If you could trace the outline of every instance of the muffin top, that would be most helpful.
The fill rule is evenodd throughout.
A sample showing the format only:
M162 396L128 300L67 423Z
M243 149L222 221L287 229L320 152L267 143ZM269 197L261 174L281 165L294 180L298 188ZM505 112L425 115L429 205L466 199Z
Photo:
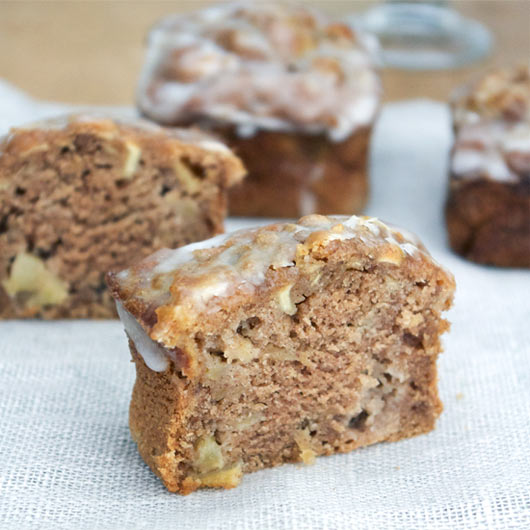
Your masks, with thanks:
M475 82L457 92L453 100L453 117L456 135L451 167L452 175L458 180L485 179L517 184L530 177L530 65L521 65L517 67L498 69L489 72Z
M189 331L199 322L208 322L214 326L220 325L228 313L248 306L249 300L260 299L279 306L285 314L294 315L297 309L290 295L291 288L301 277L309 285L308 289L318 289L321 283L328 281L325 270L328 265L341 267L348 266L351 270L370 271L379 266L387 268L389 279L394 269L403 270L412 277L422 278L425 271L435 267L449 283L453 282L451 275L439 266L415 236L387 225L377 219L367 217L323 216L314 214L302 218L295 223L279 223L258 228L242 230L176 249L163 249L123 271L109 274L106 279L117 304L119 313L128 330L146 344L146 355L159 360L163 370L165 356L179 353L174 348L188 340ZM168 350L170 354L157 355L160 348Z
M475 122L480 119L485 120L499 119L509 121L530 121L530 63L510 68L505 68L493 70L481 77L477 81L457 92L454 99L455 117L457 124Z
M40 131L44 133L51 131L64 131L85 128L109 139L113 134L146 134L164 136L186 144L193 145L203 149L225 153L232 156L229 148L216 137L197 128L162 127L150 121L137 117L125 116L111 110L106 112L89 111L59 115L49 118L24 124L10 129L9 133L0 137L0 141L5 145L14 139L17 134L24 134L30 131Z
M193 13L166 17L153 28L148 37L147 56L138 89L138 103L142 112L157 122L169 124L186 124L199 121L232 126L243 136L253 135L258 129L325 133L333 140L342 141L358 128L369 124L375 116L380 94L380 83L373 65L373 40L356 32L346 25L332 21L323 14L307 7L276 3L235 3L216 6Z
M162 127L149 121L138 118L125 117L113 112L85 112L62 115L12 128L7 135L0 137L0 174L3 167L12 163L14 158L19 157L22 164L29 155L55 148L59 145L67 146L75 135L91 135L107 141L123 144L124 158L123 171L130 177L141 162L143 147L157 152L160 159L169 166L173 168L176 159L185 155L197 162L207 165L221 161L224 167L223 177L227 186L231 186L241 181L245 174L245 170L241 162L228 147L214 136L196 128L178 128ZM3 188L0 177L0 193Z

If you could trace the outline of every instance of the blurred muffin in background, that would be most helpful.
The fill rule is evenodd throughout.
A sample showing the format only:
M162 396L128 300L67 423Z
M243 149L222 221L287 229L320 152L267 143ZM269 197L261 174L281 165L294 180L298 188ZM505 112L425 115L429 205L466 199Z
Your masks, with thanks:
M138 106L144 115L162 124L175 125L196 124L221 136L242 159L248 171L248 177L230 191L230 213L238 215L295 217L309 213L353 213L361 211L368 193L367 154L371 129L377 114L381 91L379 78L374 66L374 41L308 7L274 3L236 4L216 6L190 14L169 16L158 23L149 34L146 59L138 87Z
M510 68L499 69L488 73L474 83L459 90L453 100L453 118L455 134L455 142L451 153L449 194L446 207L446 216L450 245L456 252L473 261L500 266L530 267L530 64Z

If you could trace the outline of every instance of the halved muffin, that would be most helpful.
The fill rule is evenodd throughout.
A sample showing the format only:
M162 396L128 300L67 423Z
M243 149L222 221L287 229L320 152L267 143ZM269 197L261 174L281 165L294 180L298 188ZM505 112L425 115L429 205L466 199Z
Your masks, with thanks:
M442 409L437 390L436 359L441 350L440 336L449 326L440 314L451 305L455 283L450 273L437 264L417 240L372 218L310 216L300 219L297 224L285 223L236 232L175 250L161 250L129 269L108 276L126 332L137 373L130 409L130 429L142 457L170 490L186 494L200 487L235 487L244 473L295 461L311 462L315 456L343 452L381 441L392 441L430 431Z
M224 145L200 132L166 129L141 121L128 122L89 115L67 117L15 129L0 142L0 318L40 317L45 318L103 318L115 316L115 306L105 286L104 275L110 270L119 270L163 247L177 247L222 232L226 208L226 190L241 179L244 173L241 162Z

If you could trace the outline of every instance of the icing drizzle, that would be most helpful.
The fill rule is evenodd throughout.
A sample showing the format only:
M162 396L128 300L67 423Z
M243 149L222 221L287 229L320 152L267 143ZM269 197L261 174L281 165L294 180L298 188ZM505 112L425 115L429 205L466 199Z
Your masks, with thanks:
M372 37L356 34L346 25L331 22L321 14L306 7L271 3L229 3L189 14L165 17L150 33L145 64L138 87L138 105L147 115L162 123L182 123L204 119L234 125L241 136L252 136L258 129L279 130L300 130L311 133L326 132L332 140L341 141L350 135L355 129L372 121L378 107L380 84L373 67L375 46Z

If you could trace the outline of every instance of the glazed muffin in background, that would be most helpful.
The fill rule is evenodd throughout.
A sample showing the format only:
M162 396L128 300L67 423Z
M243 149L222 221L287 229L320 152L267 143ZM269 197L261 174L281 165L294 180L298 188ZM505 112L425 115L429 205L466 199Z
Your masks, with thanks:
M450 307L455 286L453 276L434 261L420 242L413 236L373 218L311 215L292 223L280 223L220 236L175 250L161 250L131 268L108 276L109 286L118 303L118 310L126 331L137 374L130 407L130 430L141 455L170 491L186 494L200 487L235 487L245 473L290 462L311 463L316 456L349 451L381 441L393 441L431 431L443 407L438 397L436 360L441 350L440 335L449 328L441 313Z
M456 93L453 102L453 114L455 138L450 160L450 185L446 208L446 218L450 244L455 251L468 259L479 263L510 267L530 267L530 65L491 71L474 83Z
M224 145L201 132L165 129L143 121L123 121L92 115L79 115L50 120L14 129L0 143L0 318L104 318L116 316L115 305L106 288L104 277L108 271L119 270L163 247L176 247L223 232L227 189L243 177L244 171L241 162Z
M196 124L221 136L243 161L248 171L248 177L230 191L230 214L251 216L294 217L310 213L353 214L362 210L368 194L367 156L370 134L378 109L381 91L379 78L374 66L373 40L309 7L277 3L222 4L193 13L168 16L158 23L149 34L146 57L137 92L138 107L144 115L161 124L178 125Z

